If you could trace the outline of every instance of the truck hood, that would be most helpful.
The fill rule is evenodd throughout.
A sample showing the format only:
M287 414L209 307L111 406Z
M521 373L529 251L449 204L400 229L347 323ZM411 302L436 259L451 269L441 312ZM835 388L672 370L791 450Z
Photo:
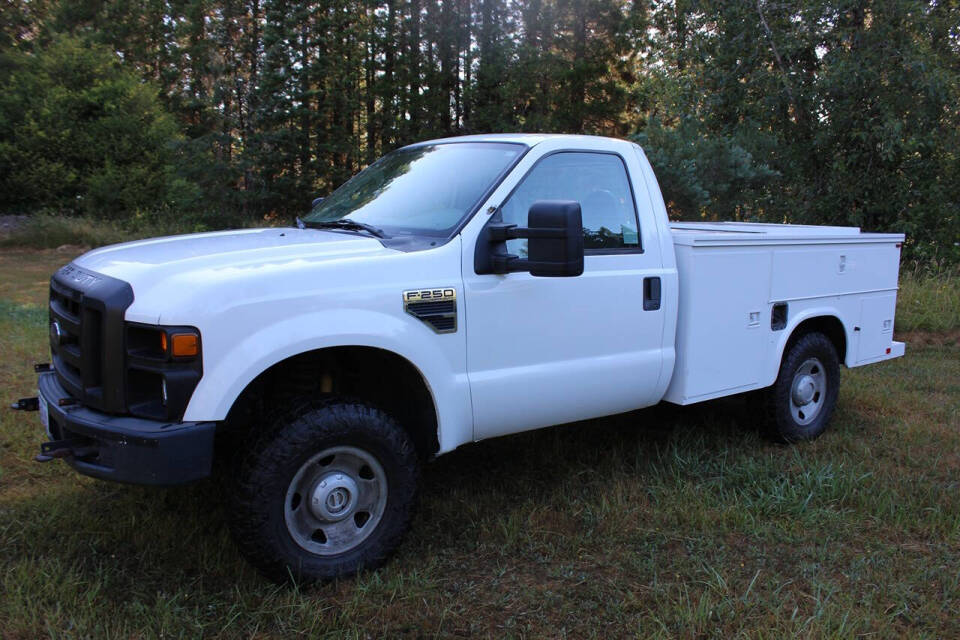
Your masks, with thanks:
M344 256L388 251L377 240L359 235L309 229L271 228L195 234L157 238L114 245L91 251L78 258L75 263L82 268L130 282L130 278L145 274L159 277L171 270L181 273L186 270L214 270L222 268L248 268L296 260L316 261L334 259Z
M207 301L214 302L213 291L229 282L235 296L236 286L259 281L295 276L305 273L315 274L324 264L395 255L402 252L386 248L376 239L357 234L312 229L270 228L171 236L109 246L86 253L73 262L85 270L107 275L130 283L134 291L135 303L127 312L127 319L142 322L158 322L164 307L170 308L187 299L206 296Z

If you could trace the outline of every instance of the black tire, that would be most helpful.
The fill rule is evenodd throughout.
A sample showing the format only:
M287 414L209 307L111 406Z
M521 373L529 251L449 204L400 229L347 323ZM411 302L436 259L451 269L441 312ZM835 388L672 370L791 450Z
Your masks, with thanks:
M400 543L409 526L418 491L419 469L416 451L406 431L391 417L368 404L339 400L305 402L278 418L240 463L229 514L231 534L244 557L269 579L278 582L291 581L301 584L334 579L381 566ZM319 537L305 539L304 527L310 527L333 496L320 491L334 472L339 479L351 472L325 471L323 462L337 468L350 466L337 461L349 454L351 463L362 464L364 459L374 460L358 470L352 487L356 496L363 494L362 483L379 486L378 477L385 478L385 490L376 490L379 507L368 509L367 520L361 523L361 512L346 516L346 509L338 514L340 520L328 526L346 527L349 541L359 539L361 533L350 533L354 527L365 536L351 548L332 547L329 553L323 547L341 540L326 539L326 524L318 525ZM305 497L299 497L300 487L312 486ZM338 497L334 502L346 500L350 509L358 509L357 504ZM350 491L339 487L333 493L350 496ZM315 458L332 450L336 453L321 460ZM311 480L306 474L325 474ZM381 492L386 506L379 502ZM373 480L363 474L365 468ZM362 528L371 523L369 532Z
M773 386L765 391L765 412L769 435L778 441L790 443L813 440L818 437L827 429L837 401L839 390L839 359L834 345L824 334L815 332L804 335L788 346L783 357L777 379Z

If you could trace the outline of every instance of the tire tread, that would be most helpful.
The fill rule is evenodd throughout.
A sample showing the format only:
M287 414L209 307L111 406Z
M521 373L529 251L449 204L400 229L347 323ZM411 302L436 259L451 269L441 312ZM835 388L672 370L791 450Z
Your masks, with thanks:
M809 332L787 344L775 383L762 394L761 408L767 435L773 440L785 443L793 443L812 440L820 436L828 427L837 401L839 390L839 361L835 347L828 337L819 332ZM801 363L811 356L817 356L827 371L827 398L816 420L809 425L799 425L795 423L789 409L789 400L794 373Z
M419 474L416 451L407 433L392 417L369 403L332 397L320 400L298 399L291 407L279 410L266 423L271 425L251 440L239 464L232 493L229 521L231 534L244 557L265 576L277 582L294 581L300 584L333 579L382 566L401 541L409 526L418 492ZM278 523L275 502L279 492L285 495L287 480L279 480L299 468L299 462L290 470L292 461L307 457L321 448L336 443L351 443L359 439L376 446L396 457L384 465L393 468L396 477L389 479L387 508L375 532L355 549L336 556L313 556L302 550L290 539L282 520L282 508ZM298 551L304 556L297 561L289 551Z

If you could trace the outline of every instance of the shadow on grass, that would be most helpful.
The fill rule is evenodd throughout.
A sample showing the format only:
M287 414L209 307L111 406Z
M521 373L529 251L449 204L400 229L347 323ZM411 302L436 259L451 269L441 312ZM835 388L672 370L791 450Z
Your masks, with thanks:
M474 487L480 492L489 490L491 477L503 476L517 480L547 478L573 470L591 469L600 472L615 473L614 469L628 469L637 473L649 472L653 463L662 460L666 450L682 442L691 447L691 452L724 450L733 446L763 446L761 429L747 397L736 397L684 407L664 403L650 408L603 418L546 428L467 445L439 458L425 468L426 492L452 485ZM508 483L520 489L527 485L522 480Z
M529 432L464 446L426 466L421 496L423 506L408 544L401 551L415 567L423 548L418 527L428 531L432 551L453 554L463 550L462 527L450 527L448 523L476 519L480 528L493 527L506 512L504 507L547 497L574 478L590 473L592 483L612 483L626 473L642 483L647 475L664 473L670 464L668 451L682 449L695 458L733 447L748 449L763 445L751 423L750 405L740 398L684 408L665 405L621 415ZM229 479L219 478L168 489L120 485L80 478L36 497L8 503L3 509L7 523L1 551L7 565L16 557L29 557L34 564L50 563L78 575L96 575L104 596L121 599L142 590L176 591L191 583L207 592L226 592L244 582L248 588L262 583L237 555L227 533L225 491L229 490ZM447 500L454 490L458 499Z

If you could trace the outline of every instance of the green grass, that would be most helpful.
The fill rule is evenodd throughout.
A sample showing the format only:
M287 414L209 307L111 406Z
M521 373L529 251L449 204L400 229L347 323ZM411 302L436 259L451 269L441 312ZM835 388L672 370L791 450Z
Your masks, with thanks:
M58 268L68 263L82 251L79 247L70 246L54 251L41 251L29 249L16 249L8 248L0 249L0 273L4 274L0 282L0 300L20 304L29 304L41 308L45 306L49 290L49 279Z
M896 322L897 329L905 331L948 331L960 329L960 268L936 267L906 267L901 273Z
M278 587L261 579L237 556L226 532L221 488L213 481L167 490L115 485L80 477L60 463L36 464L31 460L42 437L36 414L0 412L0 638L287 637L758 637L958 637L960 627L960 345L909 345L905 359L844 372L840 403L831 431L814 443L790 447L771 444L758 435L751 407L739 399L684 408L666 406L610 418L503 438L459 449L426 467L420 511L397 557L380 571L306 591ZM38 251L32 260L10 258L2 268L24 291L0 304L0 385L9 400L31 393L35 384L30 365L47 351L42 289L28 271L67 261L69 255ZM945 295L921 282L917 290L948 298L956 295L956 280ZM957 322L933 325L952 332Z

